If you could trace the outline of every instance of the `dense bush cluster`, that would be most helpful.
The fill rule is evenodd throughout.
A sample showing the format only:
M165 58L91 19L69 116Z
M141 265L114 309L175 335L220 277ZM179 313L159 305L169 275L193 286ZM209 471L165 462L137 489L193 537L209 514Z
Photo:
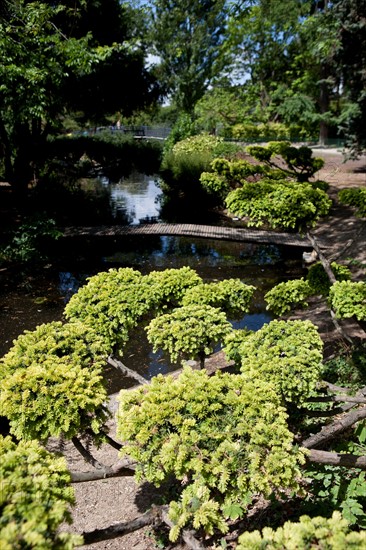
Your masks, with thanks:
M118 432L120 439L127 442L122 454L133 457L139 464L137 471L138 480L146 479L158 485L173 475L180 482L177 488L179 495L170 505L169 515L175 524L170 533L171 540L176 540L182 528L189 524L210 534L216 528L224 533L228 531L227 519L243 516L255 493L270 494L274 488L298 490L299 467L304 461L304 455L293 443L293 436L288 429L286 421L287 416L272 385L260 377L246 378L242 376L218 373L211 377L204 371L196 371L186 368L178 379L159 376L154 378L149 388L133 391L122 391L118 416Z

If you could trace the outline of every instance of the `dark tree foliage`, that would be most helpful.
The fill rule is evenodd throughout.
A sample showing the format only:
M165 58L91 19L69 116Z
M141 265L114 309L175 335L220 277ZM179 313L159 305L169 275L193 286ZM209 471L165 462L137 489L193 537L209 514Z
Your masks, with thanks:
M334 11L339 23L340 48L338 54L338 61L346 96L350 102L344 126L344 130L350 147L355 155L366 149L366 0L335 0L334 5Z
M83 110L84 120L101 121L105 115L116 111L129 113L139 107L145 107L153 98L154 82L144 67L144 54L135 35L134 17L138 18L139 14L115 0L94 0L87 2L66 0L62 2L30 2L26 0L3 3L0 18L0 83L0 160L3 164L3 176L19 190L24 190L29 181L37 178L44 159L45 143L48 136L60 130L60 122L65 114Z

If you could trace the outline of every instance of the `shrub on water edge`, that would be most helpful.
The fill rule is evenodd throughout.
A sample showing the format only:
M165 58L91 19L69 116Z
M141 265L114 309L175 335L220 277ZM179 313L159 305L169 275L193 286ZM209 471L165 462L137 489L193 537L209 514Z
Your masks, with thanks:
M329 301L331 306L334 310L338 318L350 318L354 316L360 321L366 320L366 282L337 281L330 287L329 294Z
M283 321L273 320L256 332L248 335L243 333L243 341L228 337L229 349L224 348L225 353L229 359L237 360L240 356L241 371L246 379L252 379L259 376L262 380L269 381L286 402L303 403L315 390L320 377L322 366L322 356L323 344L316 328L310 321Z
M46 440L51 436L63 436L70 438L91 428L96 440L109 415L105 405L107 394L102 374L108 354L108 349L104 341L91 329L80 323L68 323L54 322L38 326L34 331L26 331L15 340L12 348L0 361L0 373L2 388L0 396L0 415L7 417L10 421L11 431L17 438Z
M248 217L247 226L260 227L266 223L273 229L280 228L288 230L304 231L308 227L314 227L321 216L325 216L329 212L331 205L331 201L325 192L314 188L309 183L302 183L286 180L275 180L268 178L264 178L256 183L244 183L242 187L231 191L225 199L226 206L231 214L240 217Z
M308 306L307 299L312 294L312 290L308 282L301 278L296 280L292 280L280 283L272 288L265 296L265 300L267 304L266 309L272 311L277 315L283 315L295 307L305 308Z

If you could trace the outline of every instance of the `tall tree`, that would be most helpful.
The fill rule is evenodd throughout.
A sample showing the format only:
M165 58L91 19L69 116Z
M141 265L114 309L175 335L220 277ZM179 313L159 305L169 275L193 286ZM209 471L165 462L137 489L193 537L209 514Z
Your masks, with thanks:
M236 72L247 81L244 85L253 101L253 113L255 119L281 121L288 124L297 123L309 128L315 123L319 128L319 138L322 143L327 139L329 123L334 117L333 106L338 90L338 82L333 61L333 52L337 44L337 39L332 9L328 9L327 2L303 0L292 0L286 3L270 0L261 0L257 2L238 2L230 22L230 41Z
M337 59L346 98L348 101L341 124L345 133L348 143L353 153L357 155L366 149L366 23L366 0L335 0L334 5L334 11L338 22L339 44L339 49L337 53Z
M151 17L151 38L155 54L161 59L157 69L159 77L179 109L191 114L197 101L201 98L211 82L221 69L219 48L225 40L226 18L226 0L154 0L150 11Z

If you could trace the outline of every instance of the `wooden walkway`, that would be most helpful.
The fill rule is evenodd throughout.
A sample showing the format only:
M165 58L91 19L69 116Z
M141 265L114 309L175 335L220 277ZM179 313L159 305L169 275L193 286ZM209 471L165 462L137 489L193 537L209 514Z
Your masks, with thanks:
M155 223L153 224L144 224L133 226L121 226L69 227L64 228L63 235L65 238L78 237L112 237L135 236L150 235L163 236L176 236L224 240L240 242L251 242L265 244L276 244L288 246L307 248L312 248L311 244L307 237L294 234L276 232L259 230L250 230L242 228L187 224L181 224Z

